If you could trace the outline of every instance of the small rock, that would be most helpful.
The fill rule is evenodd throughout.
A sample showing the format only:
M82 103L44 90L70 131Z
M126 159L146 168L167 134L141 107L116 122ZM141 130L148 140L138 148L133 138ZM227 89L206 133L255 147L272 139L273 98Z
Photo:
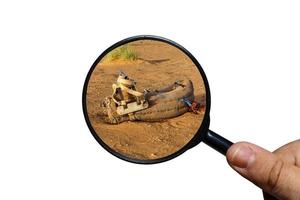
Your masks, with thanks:
M154 153L152 153L151 152L150 157L156 157L158 156Z

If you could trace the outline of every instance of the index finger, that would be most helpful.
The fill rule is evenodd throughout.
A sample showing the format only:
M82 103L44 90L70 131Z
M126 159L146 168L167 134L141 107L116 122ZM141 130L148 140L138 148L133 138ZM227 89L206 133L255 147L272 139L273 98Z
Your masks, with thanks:
M287 163L292 164L296 166L300 167L300 139L295 141L294 141L287 144L275 150L273 153L277 156L282 160Z

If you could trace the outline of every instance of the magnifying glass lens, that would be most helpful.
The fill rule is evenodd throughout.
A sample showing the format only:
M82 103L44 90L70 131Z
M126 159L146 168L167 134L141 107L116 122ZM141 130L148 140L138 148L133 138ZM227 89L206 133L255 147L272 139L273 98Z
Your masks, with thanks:
M89 127L98 142L107 150L120 158L134 162L140 162L163 161L172 158L186 150L199 133L207 107L206 103L207 99L205 83L199 65L187 51L180 46L172 42L159 39L140 38L132 41L126 40L113 46L100 56L91 69L87 77L84 95L84 110Z

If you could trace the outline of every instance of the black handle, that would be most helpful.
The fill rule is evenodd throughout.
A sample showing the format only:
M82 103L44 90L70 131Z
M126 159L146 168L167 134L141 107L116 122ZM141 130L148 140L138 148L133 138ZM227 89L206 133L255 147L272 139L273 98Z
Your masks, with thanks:
M203 137L203 142L214 149L221 153L221 154L226 155L226 153L229 148L233 143L230 141L226 139L214 132L210 130L208 130L204 138Z

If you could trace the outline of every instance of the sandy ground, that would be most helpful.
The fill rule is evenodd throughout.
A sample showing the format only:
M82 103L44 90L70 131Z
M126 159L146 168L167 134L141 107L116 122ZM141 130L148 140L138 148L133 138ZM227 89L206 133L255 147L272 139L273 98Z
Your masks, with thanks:
M129 46L137 52L138 58L136 61L115 61L112 63L100 62L93 72L88 85L87 96L87 105L88 115L94 129L103 141L114 150L128 157L144 160L145 159L155 159L167 156L179 150L191 140L200 126L202 122L204 111L199 115L189 112L175 118L165 120L161 122L126 122L116 125L106 124L102 122L99 116L101 115L100 101L112 94L112 83L115 83L117 78L117 71L121 70L137 82L137 90L142 91L144 88L157 89L164 87L178 80L185 78L192 80L194 87L194 92L196 100L201 102L202 106L205 107L205 88L200 74L191 60L177 48L159 41L143 40L129 43Z

